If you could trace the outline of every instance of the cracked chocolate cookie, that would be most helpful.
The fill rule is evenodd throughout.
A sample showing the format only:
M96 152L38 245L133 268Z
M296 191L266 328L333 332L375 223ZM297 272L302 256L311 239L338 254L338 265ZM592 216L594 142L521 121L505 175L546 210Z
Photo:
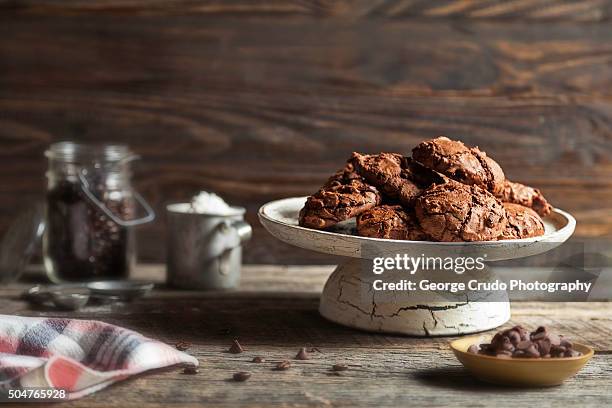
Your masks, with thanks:
M400 154L392 153L382 153L375 155L364 155L354 152L350 160L354 166L356 171L370 183L378 188L386 197L397 201L406 206L412 206L414 199L420 194L421 189L415 182L407 159Z
M414 215L406 211L399 205L381 205L363 212L357 218L357 231L360 236L389 239L406 240L417 240L421 241L429 239L427 235L422 231L416 220Z
M518 204L504 202L503 205L506 211L507 223L500 239L517 239L526 238L544 235L545 230L543 222L539 215L533 210Z
M503 190L505 177L501 167L492 159L476 147L470 148L461 142L452 140L445 137L438 138L422 142L413 149L412 158L427 167L445 175L452 179L465 184L476 185L495 194L499 194Z
M368 183L360 176L354 172L351 163L332 176L328 180L318 192L308 198L299 215L299 225L315 229L323 229L328 228L340 222L356 216L362 212L380 204L381 197L377 189Z
M447 183L433 186L424 191L420 197L415 201L415 208L417 219L423 231L437 241L457 242L466 241L485 241L497 239L503 232L507 222L504 207L491 193L475 185L468 185L453 181Z
M517 204L531 208L541 216L547 216L552 211L552 207L539 190L522 184L506 180L504 183L504 189L497 195L503 201Z

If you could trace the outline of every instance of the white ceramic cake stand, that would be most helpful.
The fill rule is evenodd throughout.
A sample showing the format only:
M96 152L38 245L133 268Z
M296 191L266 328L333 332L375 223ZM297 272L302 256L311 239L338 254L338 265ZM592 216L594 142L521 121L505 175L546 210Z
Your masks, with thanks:
M506 295L500 300L499 293L490 301L486 298L470 299L470 292L454 294L446 293L441 296L433 292L418 292L412 296L389 297L389 292L381 302L381 292L372 290L372 281L381 277L367 272L372 270L371 258L382 256L393 257L398 254L450 257L479 257L486 254L486 262L521 258L546 252L566 241L574 232L576 221L570 214L556 208L544 221L546 233L542 236L528 239L480 242L450 243L380 239L351 235L354 230L354 220L345 222L330 231L315 230L298 226L298 214L307 197L295 197L269 202L260 208L258 214L261 223L273 236L291 245L324 253L350 257L337 267L326 283L321 297L319 311L325 318L343 325L370 331L420 336L457 335L478 332L498 327L510 319L510 306ZM480 272L470 272L470 279L476 279L480 282L490 282L494 280L493 268L487 267ZM397 278L411 278L405 271L392 271L381 275L387 281ZM435 271L416 271L415 277L421 278L435 275Z

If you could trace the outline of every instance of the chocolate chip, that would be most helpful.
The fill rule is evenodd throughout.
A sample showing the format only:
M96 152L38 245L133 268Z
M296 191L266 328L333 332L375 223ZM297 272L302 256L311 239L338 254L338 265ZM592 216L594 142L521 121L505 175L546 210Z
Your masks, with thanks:
M527 340L529 339L529 335L528 331L521 326L519 325L516 326L511 329L519 333L521 340Z
M197 366L190 365L186 367L185 367L183 371L184 374L193 375L198 374L199 372L199 368L198 370Z
M479 350L479 349L478 345L474 344L470 346L467 351L469 353L478 354Z
M238 382L243 382L248 380L251 376L252 375L248 372L238 372L233 375L233 379Z
M550 340L551 345L560 345L561 339L561 337L555 334L549 333L547 338Z
M529 340L525 340L520 342L517 344L517 349L521 350L525 350L532 346L533 343Z
M311 347L309 350L310 353L315 353L313 352L321 353L321 350L319 348L315 347Z
M240 344L237 339L234 339L232 344L228 351L230 352L228 353L238 354L242 353L244 350L242 346Z
M335 364L332 366L332 370L337 372L341 371L345 371L348 370L348 366L344 364Z
M296 356L295 355L295 359L300 360L309 360L310 358L306 350L306 348L302 347L298 352Z
M567 348L563 346L552 346L550 352L551 356L556 357L563 357L565 353L567 350Z
M253 364L254 363L261 363L265 362L265 359L262 357L257 356L252 359Z
M504 335L501 333L497 333L493 338L491 342L491 347L495 349L496 350L505 350L512 351L514 350L514 346L508 337Z
M175 344L175 348L180 351L184 351L188 350L191 346L191 343L183 341L179 341L179 342Z
M282 371L288 370L291 366L291 363L287 360L285 360L278 363L277 364L275 368L275 370Z
M551 342L549 338L542 338L544 339L536 340L535 343L539 352L542 356L550 353L551 347Z
M515 330L511 329L506 332L506 335L509 339L511 343L515 346L521 341L521 337L519 332Z
M526 349L522 350L525 354L525 357L536 358L536 357L540 357L540 354L538 350L535 345L535 344L532 343L530 347Z
M547 337L546 327L540 326L535 331L531 333L531 339L534 340L538 340Z
M481 352L487 352L491 350L492 350L492 345L488 343L483 343L479 345L479 347Z

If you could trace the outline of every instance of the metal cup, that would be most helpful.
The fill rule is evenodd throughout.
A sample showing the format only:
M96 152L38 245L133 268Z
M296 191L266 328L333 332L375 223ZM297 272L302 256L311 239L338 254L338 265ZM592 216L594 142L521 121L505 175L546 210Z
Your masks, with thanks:
M229 289L238 287L241 273L242 251L241 245L252 237L252 227L242 219L246 209L234 206L227 215L212 214L189 212L190 206L189 202L167 205L167 283L175 287L189 289Z

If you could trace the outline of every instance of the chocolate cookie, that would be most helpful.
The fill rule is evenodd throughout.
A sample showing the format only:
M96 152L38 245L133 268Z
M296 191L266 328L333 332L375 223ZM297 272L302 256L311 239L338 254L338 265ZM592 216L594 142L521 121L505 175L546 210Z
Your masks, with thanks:
M444 175L423 165L415 160L409 158L405 158L408 163L408 167L411 174L411 177L418 186L423 190L430 187L434 184L442 184L447 182L451 179Z
M552 211L552 207L539 190L522 184L506 180L504 183L504 188L497 196L503 201L517 204L531 208L542 216L547 216Z
M328 179L323 185L320 189L327 189L337 187L343 185L350 184L351 181L355 180L364 181L363 177L361 176L355 171L354 166L350 161L347 161L344 168L339 170L331 176Z
M363 212L357 218L357 231L360 236L389 239L408 240L428 240L428 236L423 232L416 221L414 214L407 212L399 205L382 205Z
M476 147L470 148L461 142L451 140L445 137L438 138L422 142L413 149L412 154L413 159L430 168L464 184L476 185L495 194L501 193L505 179L503 171L497 163Z
M468 185L453 181L447 183L435 185L425 190L415 202L415 208L417 219L423 231L437 241L484 241L497 239L503 232L507 223L505 211L502 204L491 193L474 185Z
M380 204L381 197L377 189L368 183L360 176L353 171L352 165L348 164L345 168L332 176L328 180L318 192L308 198L305 205L299 213L299 225L310 228L319 229L325 229L345 220L356 216L366 210Z
M543 221L537 213L531 209L518 204L504 202L503 205L506 211L506 216L508 221L500 239L518 239L539 236L543 235L545 231Z
M394 153L382 153L375 155L364 155L354 152L350 160L354 166L356 171L370 183L375 186L387 197L393 200L397 200L402 204L406 206L412 206L415 198L420 194L421 190L414 181L408 161L402 155Z

